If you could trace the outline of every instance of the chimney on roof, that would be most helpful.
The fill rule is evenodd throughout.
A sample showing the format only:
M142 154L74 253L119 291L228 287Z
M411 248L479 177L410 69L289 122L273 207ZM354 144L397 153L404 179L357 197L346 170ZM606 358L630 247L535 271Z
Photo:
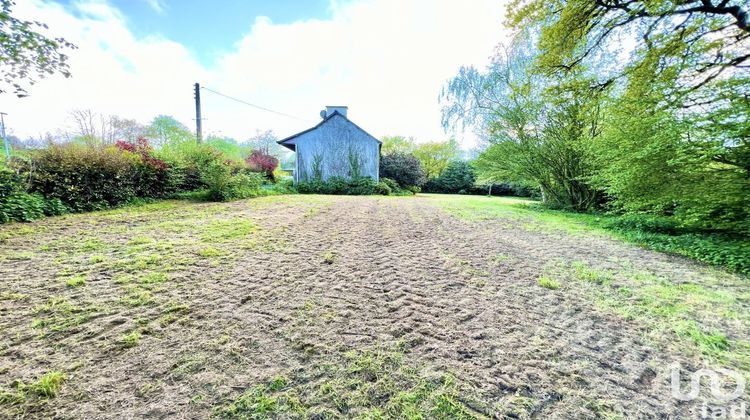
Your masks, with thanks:
M347 117L347 113L348 107L346 106L326 106L326 110L321 112L321 117L325 118L331 115L335 112L337 112L342 115L342 116Z

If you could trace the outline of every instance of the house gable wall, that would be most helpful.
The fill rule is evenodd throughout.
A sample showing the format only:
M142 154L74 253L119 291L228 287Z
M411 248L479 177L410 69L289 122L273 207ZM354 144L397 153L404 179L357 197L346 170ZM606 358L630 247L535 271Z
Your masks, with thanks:
M297 165L297 181L306 181L313 180L318 175L323 181L336 176L350 178L356 175L370 177L375 180L379 180L379 142L347 119L337 114L330 118L313 130L304 133L295 138Z

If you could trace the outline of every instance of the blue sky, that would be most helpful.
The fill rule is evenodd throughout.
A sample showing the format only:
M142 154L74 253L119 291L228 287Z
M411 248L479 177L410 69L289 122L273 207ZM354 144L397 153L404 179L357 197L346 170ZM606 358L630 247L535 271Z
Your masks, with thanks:
M18 17L48 23L48 35L65 37L79 48L69 51L71 77L51 76L34 85L29 97L18 99L11 95L0 95L0 111L8 112L7 120L11 135L43 137L48 133L64 136L76 132L71 110L89 110L105 118L112 115L148 124L157 115L171 115L189 127L194 127L193 83L198 82L217 91L287 114L302 117L303 121L266 112L203 91L203 132L245 140L259 131L272 130L281 138L315 125L325 104L349 105L349 118L375 136L399 135L415 137L417 141L442 141L454 135L466 148L472 146L472 133L445 131L441 125L440 91L461 66L486 67L497 45L510 39L502 24L506 0L286 0L282 1L198 0L25 0L17 2L14 10Z
M210 65L219 56L231 50L233 44L242 38L250 29L257 16L264 16L279 24L291 23L300 20L329 18L331 14L328 0L285 0L281 1L267 0L113 0L109 2L125 15L128 28L137 36L142 37L157 35L171 39L184 45L206 65ZM68 6L76 2L70 0L60 2Z

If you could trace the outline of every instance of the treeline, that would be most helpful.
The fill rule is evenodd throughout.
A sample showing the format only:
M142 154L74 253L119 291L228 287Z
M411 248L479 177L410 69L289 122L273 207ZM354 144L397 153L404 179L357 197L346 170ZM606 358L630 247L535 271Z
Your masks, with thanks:
M505 180L501 182L480 182L472 162L468 161L456 141L452 139L447 141L418 143L413 139L400 136L387 136L382 139L380 171L381 178L394 180L401 188L416 192L459 194L480 194L526 196L535 196L537 191L523 183Z
M489 182L513 182L537 188L545 206L582 212L605 210L620 213L670 218L682 229L712 231L743 235L750 233L750 28L747 5L731 1L662 1L596 2L572 0L517 0L510 7L507 24L517 32L513 42L501 49L487 69L464 68L446 85L442 97L445 127L470 126L482 131L488 143L474 163L479 179Z

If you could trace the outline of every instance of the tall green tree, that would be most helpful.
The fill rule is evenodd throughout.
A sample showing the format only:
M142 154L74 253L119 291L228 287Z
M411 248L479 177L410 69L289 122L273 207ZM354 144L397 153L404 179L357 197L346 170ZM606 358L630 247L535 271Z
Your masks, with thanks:
M166 115L160 115L154 118L147 129L147 136L155 146L161 146L178 145L182 143L195 143L195 137L188 127L176 120L174 117Z
M413 153L416 147L416 144L414 139L410 137L409 138L397 135L395 136L384 136L381 140L382 143L381 152L384 155L395 153Z
M436 142L418 143L412 153L420 162L427 178L433 178L439 176L448 166L451 162L460 159L461 153L458 143L454 138L444 142Z
M594 68L596 72L595 88L609 88L613 95L607 106L602 134L593 145L600 167L594 181L608 192L614 205L627 211L646 211L677 215L685 224L701 227L749 231L750 161L749 127L750 119L750 3L738 0L552 0L516 0L511 7L510 23L520 29L529 25L539 25L538 46L541 52L535 62L535 71L567 81L583 68ZM631 45L624 52L620 45Z
M0 93L11 91L20 98L28 95L28 89L40 79L52 74L59 73L66 77L70 77L68 62L68 57L63 51L67 49L74 49L74 45L62 38L50 38L39 31L47 29L47 25L41 22L22 20L14 16L12 8L16 3L11 0L0 0L0 67L2 74L0 81Z
M544 202L551 206L583 211L594 207L600 202L601 192L587 182L596 169L590 155L591 143L600 132L600 94L589 94L591 80L582 73L564 84L534 72L535 52L530 38L522 35L518 37L508 49L497 56L486 73L472 68L464 68L448 84L443 96L443 124L476 124L488 132L490 145L475 161L480 180L486 182L514 182L537 186L541 191Z

